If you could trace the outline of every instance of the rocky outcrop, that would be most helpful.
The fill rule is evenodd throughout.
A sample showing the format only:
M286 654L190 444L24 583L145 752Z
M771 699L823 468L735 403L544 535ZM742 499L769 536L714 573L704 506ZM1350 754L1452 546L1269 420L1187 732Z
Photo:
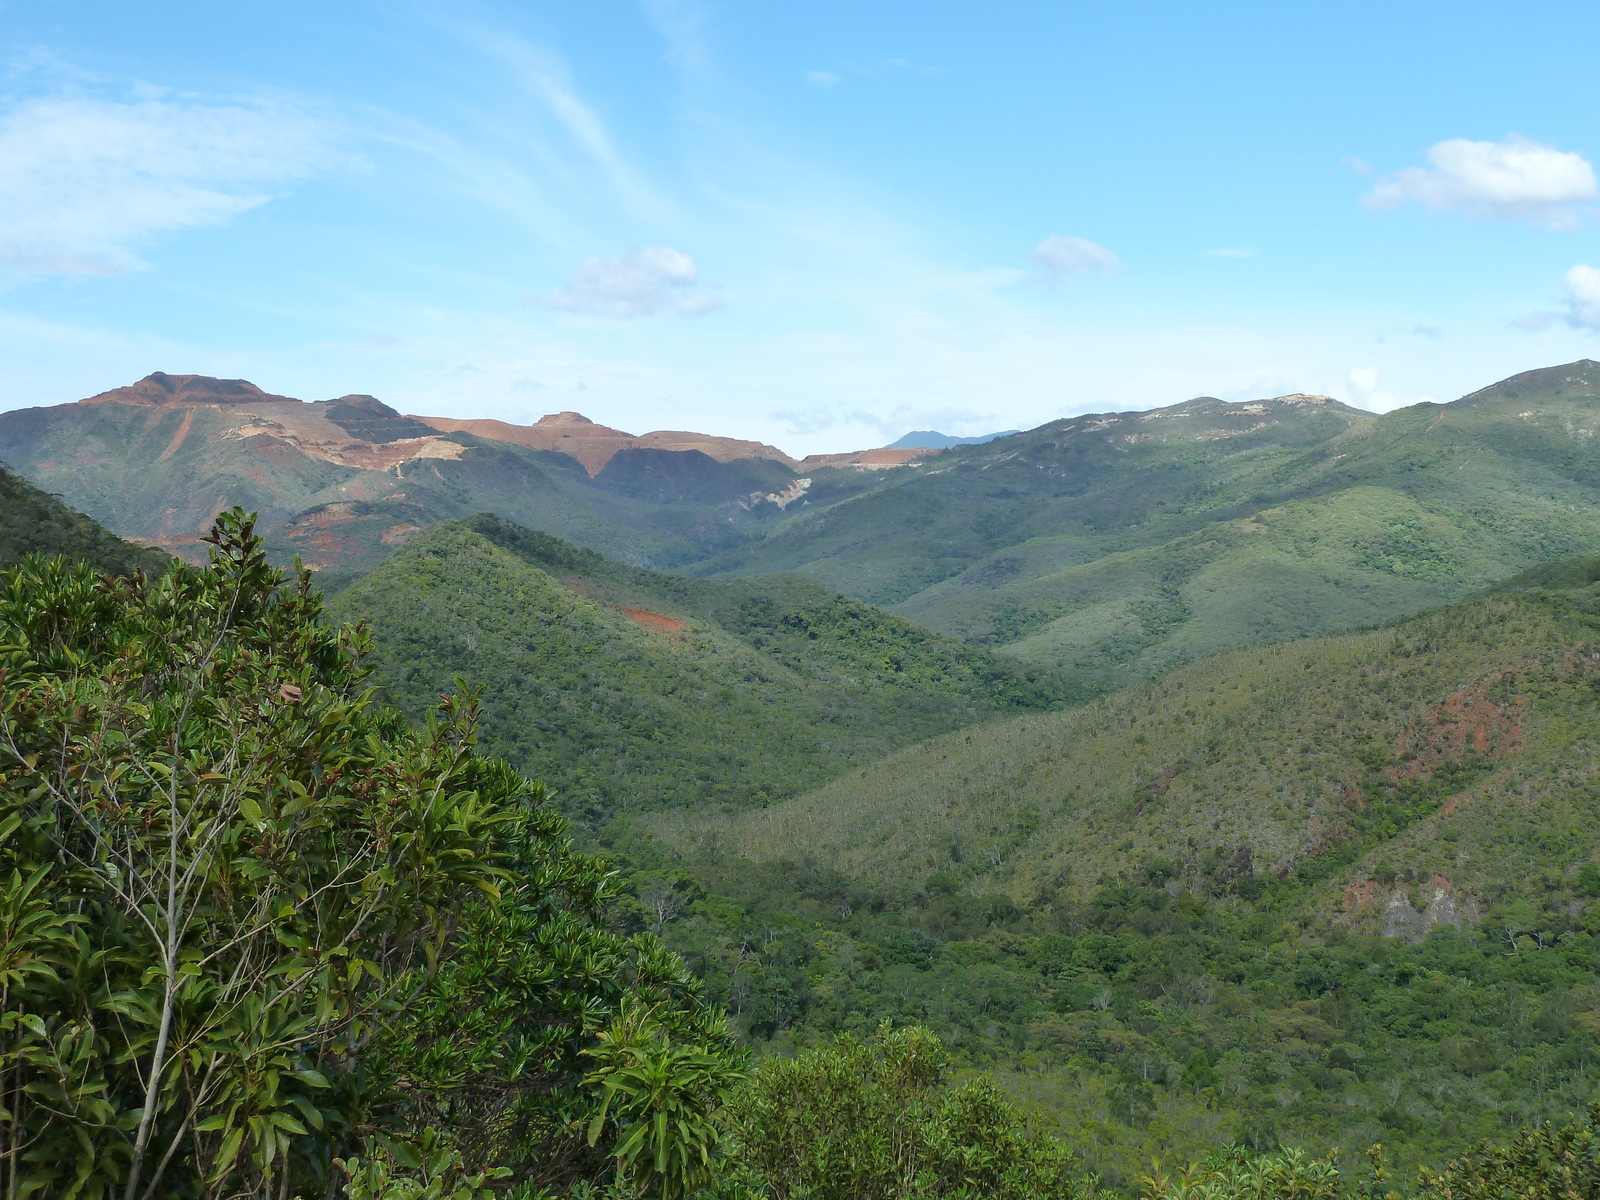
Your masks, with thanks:
M798 464L802 470L810 470L824 467L851 468L858 470L878 470L905 465L918 460L935 456L943 452L939 449L906 447L871 449L845 453L809 455Z
M1449 879L1433 873L1424 881L1395 880L1387 884L1374 879L1363 880L1347 888L1341 900L1342 922L1385 937L1399 937L1413 942L1422 940L1430 929L1441 924L1458 928L1475 923L1481 914L1475 898L1460 894Z

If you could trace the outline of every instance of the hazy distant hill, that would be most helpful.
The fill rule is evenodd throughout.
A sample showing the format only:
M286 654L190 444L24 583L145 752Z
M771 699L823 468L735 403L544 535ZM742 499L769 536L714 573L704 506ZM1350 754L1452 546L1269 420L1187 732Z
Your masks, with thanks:
M910 448L949 449L957 446L983 444L1021 431L1015 430L1006 430L999 432L968 437L948 435L935 431L911 431L888 445L888 449Z
M594 814L709 803L745 807L781 798L910 743L1005 713L1046 709L1076 698L1059 677L954 641L797 577L726 581L689 579L625 566L558 539L488 516L435 525L329 603L335 618L371 620L382 680L403 706L418 714L459 676L486 687L486 745L550 784L570 809Z
M1588 361L1522 374L1448 405L1419 405L1378 417L1322 397L1294 396L1237 405L1204 398L1157 411L1071 418L987 445L951 449L913 475L886 477L870 491L824 510L808 509L763 540L733 549L696 570L729 573L796 570L948 633L1000 647L1021 659L1067 666L1088 683L1111 686L1149 676L1175 663L1237 646L1360 626L1443 603L1545 559L1600 551L1600 365Z
M89 518L67 507L57 498L41 491L0 463L0 570L14 565L29 553L42 553L89 561L97 570L126 576L141 568L149 572L160 571L169 560L162 552L133 545L107 532Z

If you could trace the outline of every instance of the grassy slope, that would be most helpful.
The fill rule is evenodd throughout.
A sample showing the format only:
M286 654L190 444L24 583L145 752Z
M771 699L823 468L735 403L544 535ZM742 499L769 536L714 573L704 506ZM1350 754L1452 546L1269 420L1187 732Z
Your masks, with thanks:
M133 545L107 532L94 522L0 465L0 568L12 566L28 553L58 554L90 562L96 569L124 576L142 568L148 572L159 572L168 560L165 554Z
M985 446L952 452L915 476L890 478L865 495L792 522L761 543L733 550L708 566L714 570L799 569L939 630L1004 648L1019 659L1062 665L1089 687L1118 687L1198 656L1238 646L1359 626L1451 601L1542 560L1600 550L1600 460L1592 446L1600 421L1600 364L1581 362L1515 377L1449 405L1420 405L1375 419L1344 409L1264 405L1274 423L1245 431L1245 407L1202 401L1150 414L1059 422Z
M1600 660L1587 588L1563 593L1503 592L1377 630L1305 640L1208 658L1076 710L997 722L917 745L759 814L656 817L655 825L673 844L689 847L713 832L729 847L756 860L811 854L873 884L917 887L936 873L953 875L967 891L1002 891L1027 904L1059 892L1083 897L1104 882L1137 877L1153 861L1170 861L1181 877L1215 872L1248 846L1255 870L1324 879L1305 915L1325 923L1345 887L1370 876L1381 861L1418 879L1436 871L1473 896L1541 871L1568 873L1600 847L1600 804L1587 776L1600 748ZM1486 741L1457 747L1451 733L1482 724Z
M599 817L619 809L711 803L742 807L789 795L909 743L1004 713L1049 707L1063 696L1058 679L946 639L803 580L691 581L609 562L594 553L494 518L436 525L330 601L336 619L370 618L382 677L403 706L417 713L458 675L486 687L486 743L525 771L550 782L570 809Z

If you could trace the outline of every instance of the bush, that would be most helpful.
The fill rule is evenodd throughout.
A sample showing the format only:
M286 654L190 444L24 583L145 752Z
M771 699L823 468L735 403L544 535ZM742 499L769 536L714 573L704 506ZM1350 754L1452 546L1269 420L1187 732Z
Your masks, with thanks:
M925 1028L892 1029L884 1025L869 1042L844 1034L829 1048L764 1063L727 1109L743 1165L761 1177L774 1200L875 1200L892 1197L983 1197L987 1200L1032 1200L1036 1197L1092 1197L1099 1189L1073 1153L1053 1140L1033 1134L991 1081L982 1077L958 1087L946 1087L949 1058L941 1042Z

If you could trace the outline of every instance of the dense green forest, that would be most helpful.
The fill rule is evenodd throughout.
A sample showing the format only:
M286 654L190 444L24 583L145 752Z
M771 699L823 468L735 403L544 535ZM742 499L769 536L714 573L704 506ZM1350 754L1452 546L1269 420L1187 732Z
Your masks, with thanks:
M354 587L335 606L409 631L380 657L409 665L416 704L446 683L453 668L490 682L486 741L546 779L624 874L618 919L666 938L760 1055L783 1055L888 1021L936 1030L962 1069L994 1070L1008 1092L1118 1187L1131 1187L1151 1155L1196 1159L1221 1141L1268 1150L1281 1139L1319 1151L1383 1141L1402 1172L1583 1103L1595 1066L1596 800L1571 771L1596 753L1594 563L1553 565L1473 601L1387 627L1214 657L1085 705L964 725L856 766L811 742L764 740L747 686L685 688L673 638L623 615L643 609L679 622L743 668L749 646L765 651L763 695L778 695L773 659L813 681L862 677L862 649L916 628L793 579L693 580L642 571L491 518L475 518L470 533L441 526L384 569L420 562L432 573L371 579L410 608L382 608ZM598 723L606 696L683 696L702 705L685 717L646 709L640 723L701 772L655 792L618 767L605 806L584 790L589 749L555 723L495 722L532 678L550 679L600 747L627 746L626 730ZM786 802L777 781L757 797L723 785L765 762L820 787ZM835 729L883 717L859 688L823 695ZM924 695L951 678L947 644L933 638L911 668ZM751 758L694 751L732 724ZM538 674L513 660L506 645L544 655ZM552 612L582 633L574 648Z
M617 840L618 860L642 865L632 889L655 915L666 884L682 903L661 927L751 1039L779 1051L886 1019L927 1023L966 1064L993 1070L1119 1186L1134 1179L1152 1154L1190 1160L1221 1139L1265 1149L1283 1140L1312 1149L1385 1142L1395 1162L1414 1168L1464 1144L1580 1107L1594 1092L1600 1033L1600 797L1591 778L1600 738L1596 667L1600 562L1581 560L1543 567L1466 604L1376 630L1219 656L1072 711L996 722L919 745L760 813L654 814Z
M428 599L482 631L473 602L515 603L578 636L550 660L556 668L688 631L835 689L832 702L866 707L901 690L944 698L914 719L957 726L894 770L915 791L929 763L1035 745L1122 758L1137 787L1103 815L1121 823L1227 792L1287 828L1324 821L1316 852L1231 828L1202 843L1181 819L1156 816L1073 872L1026 840L961 842L956 789L930 792L917 841L862 859L751 839L749 823L814 808L839 782L752 813L735 800L674 823L651 796L597 815L580 850L542 786L485 754L505 688L448 693L409 719L374 697L374 662L406 696L367 628L326 620L309 576L273 569L247 517L235 511L216 526L211 565L119 580L63 559L27 558L0 585L0 1197L64 1197L637 1198L726 1200L912 1197L1194 1200L1600 1196L1599 1109L1589 1109L1600 1029L1600 895L1589 749L1599 561L1552 564L1465 606L1373 632L1223 660L1073 710L972 721L1061 703L1052 676L1023 674L836 595L783 580L701 584L620 567L511 525L441 528ZM1038 843L1083 836L1076 791L1034 817ZM1377 678L1394 711L1317 699ZM1255 795L1255 769L1268 763L1303 792ZM1253 765L1222 734L1256 727L1267 740ZM1298 715L1272 727L1290 672L1301 678ZM1349 819L1326 826L1331 780ZM1076 767L1058 777L1114 792Z
M1419 940L1336 931L1314 939L1301 928L1306 887L1223 867L1202 888L1168 888L1170 864L1157 864L1136 882L1097 887L1087 899L1031 909L998 894L959 893L947 878L909 896L875 891L807 861L750 862L714 857L651 861L637 845L620 847L620 860L639 864L628 881L640 928L658 928L730 1012L736 1028L765 1052L780 1054L883 1021L924 1024L942 1037L961 1066L994 1072L1010 1094L1120 1188L1131 1186L1152 1156L1183 1163L1229 1141L1263 1152L1285 1142L1320 1152L1383 1142L1400 1168L1438 1161L1476 1138L1501 1138L1523 1125L1577 1110L1594 1093L1599 1049L1600 875L1591 869L1534 897L1496 902L1475 929L1440 924Z
M29 553L59 554L89 563L98 570L125 575L140 569L150 572L163 571L169 559L163 553L133 545L112 534L86 516L69 508L59 498L45 493L0 463L0 569L16 565Z
M1324 879L1317 901L1325 911L1384 861L1410 878L1441 874L1469 894L1482 894L1508 874L1519 881L1577 870L1600 846L1592 792L1573 771L1600 751L1600 719L1594 683L1600 664L1593 585L1557 590L1509 589L1387 627L1219 655L1072 710L988 723L908 748L781 805L743 814L674 812L650 819L651 827L684 849L711 837L727 850L760 860L811 853L864 881L917 888L935 873L952 875L963 890L997 890L1024 904L1063 894L1082 900L1099 885L1136 877L1154 861L1171 861L1178 880L1199 878L1247 845L1255 871Z
M1059 707L1079 695L1052 670L1022 667L796 577L703 581L625 566L550 536L486 516L434 526L331 600L335 616L369 621L381 677L396 703L418 715L459 675L487 688L484 736L496 753L557 790L568 813L597 828L616 813L708 802L735 808L760 807L906 745L1001 715Z
M372 701L366 629L324 623L308 571L286 581L242 512L218 520L209 568L179 564L159 578L116 578L64 557L30 556L0 579L0 1197L348 1197L352 1200L428 1200L606 1194L616 1197L761 1194L782 1187L794 1120L833 1129L868 1104L884 1123L834 1150L836 1162L915 1196L1093 1194L1097 1185L1065 1147L1030 1129L991 1084L952 1082L938 1040L921 1030L883 1031L868 1042L846 1041L781 1073L749 1074L722 1013L681 961L651 932L630 933L617 911L618 877L576 849L541 787L475 750L480 710L474 693L447 695L418 727ZM849 1086L821 1096L802 1081L836 1076L851 1063Z

